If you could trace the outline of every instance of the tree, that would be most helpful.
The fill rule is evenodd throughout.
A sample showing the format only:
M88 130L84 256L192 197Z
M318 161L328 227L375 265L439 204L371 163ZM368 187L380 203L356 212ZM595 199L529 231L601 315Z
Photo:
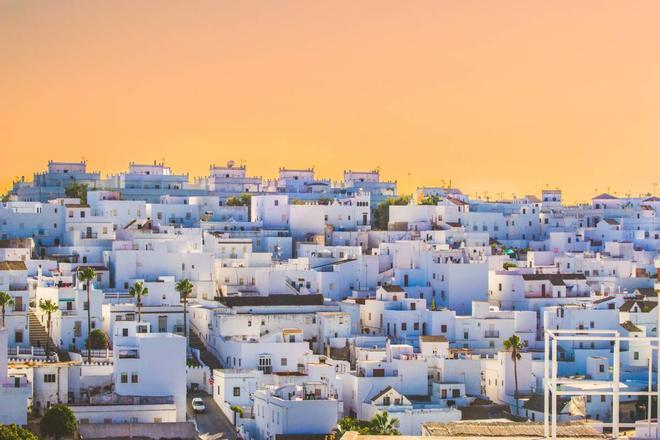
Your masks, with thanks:
M71 436L76 432L77 422L74 413L65 404L53 404L45 413L40 422L40 428L42 436L51 436L57 439L67 436Z
M136 298L136 303L138 311L138 321L141 321L141 317L142 297L148 295L149 291L147 287L144 287L144 282L137 282L129 288L129 295Z
M88 337L87 341L88 359L88 363L91 363L91 336L90 338L91 330L91 301L90 297L92 282L96 277L96 271L91 267L85 267L78 271L78 278L81 282L86 283L87 301L87 317L88 325L87 329Z
M5 327L5 319L6 307L9 306L13 305L15 303L13 297L7 293L3 291L0 291L0 304L2 316L2 325L0 328Z
M193 285L188 279L184 279L176 283L175 289L179 292L181 300L183 304L184 322L184 336L186 339L186 345L188 340L187 323L187 307L188 299L193 289Z
M248 220L251 215L251 200L252 194L242 194L237 197L229 197L226 201L225 206L246 206L248 209Z
M421 199L418 203L420 205L437 205L442 199L441 197L435 194L429 194Z
M38 437L28 430L19 426L16 424L7 425L3 424L0 427L0 440L38 440Z
M100 350L109 349L109 340L107 334L101 329L95 329L90 333L91 345L90 343L92 349Z
M337 431L339 439L345 434L352 431L357 432L361 434L368 434L369 432L366 427L360 426L360 422L356 419L351 417L346 416L341 419L337 426Z
M400 435L400 432L396 429L400 421L396 418L389 418L388 414L385 410L384 412L375 415L372 419L369 424L369 434L376 435L385 435L389 436Z
M230 409L233 413L233 419L234 417L233 423L235 427L237 423L237 414L241 416L239 417L243 417L243 408L237 405L232 405L230 408Z
M51 330L51 321L52 313L54 313L58 310L58 306L50 299L41 299L39 302L39 307L43 313L47 314L47 331L48 337L46 343L46 353L47 361L50 360L50 352Z
M81 204L86 205L87 203L87 195L88 185L74 181L69 184L69 185L65 187L65 196L69 198L76 198L80 199Z
M375 208L373 216L374 225L376 229L384 230L388 230L389 218L389 207L392 205L407 205L410 201L410 196L405 195L395 198L389 198L382 202Z
M519 336L514 334L505 340L503 344L505 349L510 352L514 367L514 377L515 391L514 397L516 401L516 416L519 412L518 389L518 382L517 365L517 361L521 359L521 353L524 347Z

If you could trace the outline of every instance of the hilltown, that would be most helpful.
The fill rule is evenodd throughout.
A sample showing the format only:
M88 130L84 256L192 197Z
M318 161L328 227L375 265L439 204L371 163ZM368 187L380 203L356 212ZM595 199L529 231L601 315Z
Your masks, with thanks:
M345 171L342 182L316 178L314 169L280 169L276 180L248 176L245 165L210 166L209 176L190 182L188 174L175 174L165 164L130 164L127 172L105 177L87 170L87 163L48 162L47 170L16 182L0 206L0 423L28 425L55 404L65 404L73 412L83 438L125 437L129 425L134 436L160 438L320 439L325 438L367 439L394 432L410 436L599 437L627 432L639 438L656 438L658 381L658 290L660 286L660 197L618 197L606 193L595 196L588 204L566 206L558 188L501 202L469 197L450 185L418 188L414 195L398 195L396 182L382 182L378 171ZM201 400L203 413L189 403L194 396Z

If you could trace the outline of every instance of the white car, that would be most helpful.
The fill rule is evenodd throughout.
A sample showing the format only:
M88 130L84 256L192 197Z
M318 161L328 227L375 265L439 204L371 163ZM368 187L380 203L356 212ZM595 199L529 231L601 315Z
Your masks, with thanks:
M191 402L191 405L195 413L201 413L205 412L206 408L204 403L202 399L200 398L193 398Z

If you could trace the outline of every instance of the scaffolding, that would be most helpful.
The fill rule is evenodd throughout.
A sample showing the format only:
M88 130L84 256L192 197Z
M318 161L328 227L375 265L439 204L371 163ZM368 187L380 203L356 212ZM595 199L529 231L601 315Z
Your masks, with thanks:
M612 438L619 438L620 428L633 428L640 425L636 423L620 423L619 416L620 394L632 396L647 396L647 413L646 422L650 434L652 425L657 429L654 438L658 438L657 422L660 418L660 404L657 407L657 413L655 421L651 419L652 397L657 396L660 402L660 391L653 389L653 358L656 357L656 365L660 365L660 360L658 348L660 338L656 336L637 337L621 336L618 330L602 330L588 329L584 330L546 330L544 337L545 346L544 379L544 438L557 439L557 425L558 421L557 404L559 396L612 396L611 422L602 422L601 427L610 428ZM603 386L591 390L567 389L561 389L562 385L577 385L585 380L579 379L558 377L558 343L562 341L579 341L583 342L608 341L613 346L611 380L603 380L593 381ZM643 391L631 391L627 390L621 393L620 369L621 365L621 342L639 342L648 341L650 350L648 363L647 389ZM656 368L656 382L660 384L660 368ZM660 335L660 330L655 332Z

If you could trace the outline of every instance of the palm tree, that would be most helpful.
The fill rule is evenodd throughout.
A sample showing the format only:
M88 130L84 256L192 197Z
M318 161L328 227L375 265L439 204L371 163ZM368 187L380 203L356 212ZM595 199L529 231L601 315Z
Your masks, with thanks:
M48 337L46 343L46 353L47 361L51 360L50 359L50 352L51 330L51 315L58 310L58 306L50 299L45 300L41 299L39 302L39 307L42 312L46 313L47 317L47 331Z
M82 282L86 283L87 297L87 318L88 322L87 333L87 339L88 363L92 364L91 363L91 340L90 336L91 332L91 305L90 294L92 282L96 277L96 271L91 267L85 267L78 272L78 279Z
M521 353L524 348L524 346L519 336L514 334L507 339L503 341L503 345L505 349L511 353L511 358L513 362L514 368L514 380L515 386L514 397L516 401L516 414L518 415L519 411L518 390L518 382L517 365L517 361L521 359Z
M177 282L175 289L179 292L181 300L183 304L184 324L184 336L186 339L186 344L188 339L187 324L187 308L188 298L193 289L193 285L187 278Z
M6 306L10 306L14 304L14 300L12 296L7 293L3 291L0 291L0 305L2 312L2 327L0 327L0 328L5 327L5 318Z
M387 411L385 411L380 414L375 415L370 422L369 433L373 435L383 435L392 436L401 435L397 428L399 421L397 418L389 418Z
M141 322L141 317L142 297L148 295L149 291L147 287L144 287L144 282L137 282L129 288L129 295L136 298L136 303L138 311L138 322Z

